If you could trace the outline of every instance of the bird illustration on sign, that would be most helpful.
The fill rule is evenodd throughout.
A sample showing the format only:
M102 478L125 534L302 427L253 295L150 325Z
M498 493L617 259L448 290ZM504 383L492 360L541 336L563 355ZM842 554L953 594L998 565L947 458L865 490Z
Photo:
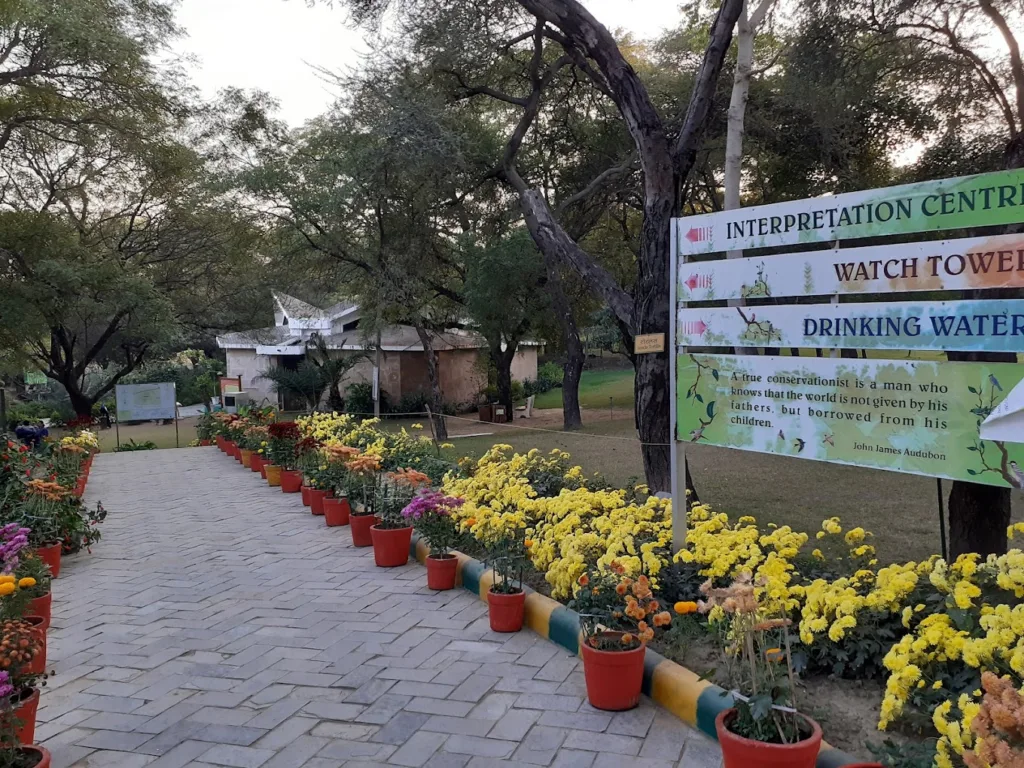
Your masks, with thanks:
M1010 461L1009 464L1010 472L1015 485L1019 489L1024 489L1024 471L1019 466L1016 461Z

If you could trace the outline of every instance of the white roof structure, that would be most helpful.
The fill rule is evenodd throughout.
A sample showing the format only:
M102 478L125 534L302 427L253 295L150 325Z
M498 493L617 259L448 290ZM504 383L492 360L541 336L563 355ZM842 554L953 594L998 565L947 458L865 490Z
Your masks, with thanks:
M218 346L223 349L251 349L262 355L305 355L305 345L314 332L325 338L328 349L353 351L360 351L375 348L376 344L367 342L357 328L361 314L359 306L352 302L339 302L325 309L318 308L306 302L278 291L272 291L275 311L275 326L225 334L217 336ZM381 350L386 352L423 351L423 346L414 327L404 325L396 325L381 331ZM458 329L450 329L434 336L436 350L465 349L478 349L486 346L485 339L475 332ZM537 342L523 341L525 346L535 346Z

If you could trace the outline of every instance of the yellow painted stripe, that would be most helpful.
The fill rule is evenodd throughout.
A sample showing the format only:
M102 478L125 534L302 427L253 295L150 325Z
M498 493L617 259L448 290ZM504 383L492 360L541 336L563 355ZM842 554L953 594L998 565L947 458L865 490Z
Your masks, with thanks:
M479 597L486 602L487 600L487 594L494 581L494 575L493 570L486 570L481 574L479 582Z
M560 604L545 596L534 592L526 594L525 603L525 622L528 627L538 634L545 638L549 638L550 616Z
M696 673L670 661L664 660L654 669L651 684L651 698L660 705L691 725L696 725L698 700L702 692L711 685L708 681L700 679Z

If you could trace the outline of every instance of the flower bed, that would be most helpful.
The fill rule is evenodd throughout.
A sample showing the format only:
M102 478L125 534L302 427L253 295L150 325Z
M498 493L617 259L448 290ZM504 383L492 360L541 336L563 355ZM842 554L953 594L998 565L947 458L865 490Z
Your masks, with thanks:
M346 416L319 414L298 422L302 434L326 446L350 446L379 457L385 470L416 466L430 476L440 492L463 501L448 512L462 533L472 536L482 551L519 534L531 566L541 575L551 595L564 602L576 597L586 573L620 571L631 577L646 576L663 604L696 602L702 583L723 586L748 573L767 615L789 617L799 629L793 661L804 674L854 681L876 680L886 688L877 710L877 728L913 737L908 746L889 744L886 763L904 766L963 766L978 743L970 727L981 706L981 676L985 671L1008 677L1019 690L1024 680L1024 551L1015 548L1002 557L961 556L950 564L935 555L922 562L879 564L867 530L844 527L838 518L828 518L811 534L745 517L735 520L702 504L689 510L687 547L673 555L670 502L649 496L645 488L617 489L585 476L565 452L514 454L509 446L496 445L478 460L451 465L435 456L432 442L405 432L384 432L372 420L359 423ZM720 608L711 608L705 618L689 618L704 631L712 631L723 618ZM1024 524L1010 529L1010 537L1024 533Z

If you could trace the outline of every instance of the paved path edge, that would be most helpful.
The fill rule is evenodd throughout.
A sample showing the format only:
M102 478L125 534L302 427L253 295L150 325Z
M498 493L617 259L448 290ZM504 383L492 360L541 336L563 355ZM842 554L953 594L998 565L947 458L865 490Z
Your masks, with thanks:
M648 649L645 658L642 692L671 714L717 741L715 719L721 711L731 706L731 696L724 689L702 678L695 672ZM579 655L579 615L559 602L524 585L527 594L525 606L525 623L529 628L575 655ZM453 552L458 557L457 583L486 603L488 590L493 582L493 573L485 564L458 551ZM837 768L863 764L859 759L823 741L816 762L816 768ZM410 545L410 555L423 565L430 553L429 545L415 532Z

